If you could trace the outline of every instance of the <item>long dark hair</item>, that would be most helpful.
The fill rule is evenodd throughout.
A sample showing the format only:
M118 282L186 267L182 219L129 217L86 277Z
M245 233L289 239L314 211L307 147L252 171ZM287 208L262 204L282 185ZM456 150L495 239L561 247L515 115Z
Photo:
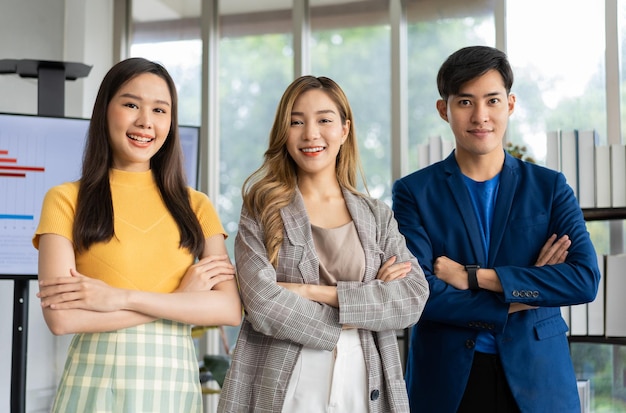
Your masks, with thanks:
M113 66L105 76L101 84L96 98L90 123L84 155L73 232L74 246L78 252L86 250L95 243L108 241L114 237L114 215L109 178L109 170L114 162L109 136L107 112L108 106L113 97L126 82L141 74L148 73L157 75L167 83L172 101L171 112L171 125L166 141L150 161L151 170L166 206L176 222L180 232L180 247L186 248L196 256L200 256L204 247L204 236L198 220L191 207L183 166L182 153L178 129L177 96L175 85L167 70L160 64L141 58L131 58L122 61Z

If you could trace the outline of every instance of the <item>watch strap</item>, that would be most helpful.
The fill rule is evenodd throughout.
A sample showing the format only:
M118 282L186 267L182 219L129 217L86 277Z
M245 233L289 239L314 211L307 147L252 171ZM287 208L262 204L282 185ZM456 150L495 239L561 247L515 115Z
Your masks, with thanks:
M477 275L477 270L481 267L477 265L466 265L465 268L467 272L468 276L468 281L469 289L472 290L479 290L480 288L478 284Z

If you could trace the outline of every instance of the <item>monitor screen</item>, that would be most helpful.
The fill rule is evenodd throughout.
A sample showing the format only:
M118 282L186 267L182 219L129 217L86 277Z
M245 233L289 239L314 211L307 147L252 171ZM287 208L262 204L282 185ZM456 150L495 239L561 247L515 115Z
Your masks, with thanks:
M89 123L89 119L44 117L40 116L0 113L0 275L16 275L35 276L37 272L37 251L32 245L31 241L39 220L43 197L49 188L62 183L79 179L84 145ZM197 188L199 156L199 127L180 126L181 141L184 157L184 166L188 182L191 187Z

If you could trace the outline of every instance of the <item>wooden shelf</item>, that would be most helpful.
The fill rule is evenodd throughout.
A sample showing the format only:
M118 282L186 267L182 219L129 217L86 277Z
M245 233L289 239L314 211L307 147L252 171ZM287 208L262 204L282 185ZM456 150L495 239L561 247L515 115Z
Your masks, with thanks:
M590 343L601 344L622 345L626 345L626 337L616 337L594 336L568 336L569 343Z
M588 221L609 220L626 219L626 208L583 208L582 210L585 220Z

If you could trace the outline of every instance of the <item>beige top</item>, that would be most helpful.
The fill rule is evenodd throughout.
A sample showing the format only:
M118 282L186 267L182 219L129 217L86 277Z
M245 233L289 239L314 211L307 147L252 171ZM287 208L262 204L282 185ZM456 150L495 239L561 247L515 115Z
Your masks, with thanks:
M320 262L320 284L325 285L336 285L338 281L362 281L364 276L365 268L365 256L354 222L350 222L342 226L335 228L323 228L311 225L314 243Z

